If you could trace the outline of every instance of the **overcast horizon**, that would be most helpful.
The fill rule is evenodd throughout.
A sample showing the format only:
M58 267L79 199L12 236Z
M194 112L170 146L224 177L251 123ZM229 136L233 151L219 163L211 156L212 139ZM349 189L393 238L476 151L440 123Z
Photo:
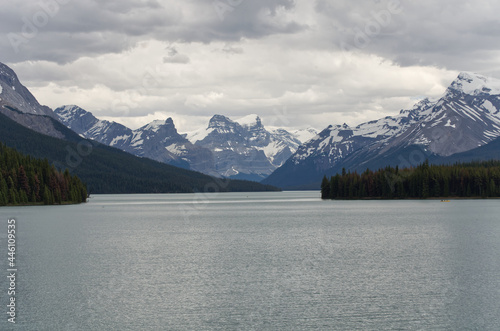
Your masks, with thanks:
M152 0L97 0L82 2L74 0L31 0L3 3L0 15L0 61L10 66L40 102L54 109L63 105L76 104L102 119L113 120L135 129L153 120L172 117L179 132L187 132L206 126L213 114L221 114L235 120L250 114L260 115L264 124L287 128L314 128L320 131L331 124L357 124L397 113L410 107L424 97L438 98L462 70L500 78L500 21L497 17L500 7L500 1L428 1L367 0L358 2L317 0L219 0L156 1Z

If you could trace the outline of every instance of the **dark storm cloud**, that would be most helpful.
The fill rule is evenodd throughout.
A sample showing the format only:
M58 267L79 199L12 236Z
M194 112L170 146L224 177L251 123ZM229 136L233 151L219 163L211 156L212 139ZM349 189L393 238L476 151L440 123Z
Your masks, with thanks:
M428 0L418 1L399 0L361 1L355 3L351 1L336 1L318 0L315 7L319 16L327 17L336 33L331 35L338 47L350 51L375 54L394 61L402 66L425 65L444 67L454 70L486 70L490 64L488 57L498 58L498 52L500 48L500 21L497 14L500 10L500 2L488 0L476 1L465 0L449 1L432 1ZM485 51L493 51L489 55ZM478 57L479 53L486 57Z
M283 19L283 13L296 11L299 0L189 0L185 1L97 0L86 1L68 0L32 0L28 1L10 1L2 4L0 16L0 33L1 61L12 63L30 60L44 60L62 63L74 61L80 57L122 52L136 45L140 40L153 39L168 42L198 42L209 43L217 41L237 42L243 38L258 39L278 34L293 35L309 30L314 31L314 37L309 40L301 40L304 48L329 47L333 50L351 51L377 54L404 66L417 65L445 66L457 62L458 67L462 61L456 60L468 58L470 63L487 66L489 60L476 58L480 51L497 51L500 47L500 22L496 15L500 10L500 2L488 0L473 1L465 0L448 1L370 0L358 1L334 0L318 0L314 3L316 17L307 20L297 11L293 19Z
M305 28L296 22L285 22L278 25L275 19L277 10L289 10L293 8L293 1L286 0L256 1L209 1L201 0L181 1L97 0L88 1L64 0L42 0L38 1L15 1L2 4L2 10L0 14L0 46L2 50L1 61L13 63L29 60L45 60L61 63L70 62L84 56L92 56L109 53L118 53L128 49L143 39L153 39L169 42L199 42L208 43L221 40L236 41L242 38L257 38L280 33L293 33ZM225 4L222 11L216 4Z

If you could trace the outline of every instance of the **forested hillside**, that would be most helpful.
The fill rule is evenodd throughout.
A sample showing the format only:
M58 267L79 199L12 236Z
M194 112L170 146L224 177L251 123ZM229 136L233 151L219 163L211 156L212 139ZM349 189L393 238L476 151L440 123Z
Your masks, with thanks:
M321 185L322 199L355 199L378 198L386 199L401 198L411 198L454 197L471 198L479 197L483 198L494 197L500 197L500 161L477 162L449 165L430 165L427 161L417 167L401 169L389 167L375 171L367 170L360 174L356 172L351 173L344 170L339 174L330 178L324 177Z
M50 165L47 159L42 160L23 155L15 150L7 147L0 143L0 206L11 205L45 204L47 205L56 204L77 203L86 202L87 196L87 191L85 186L78 177L70 175L69 170L62 173L58 171L55 167Z

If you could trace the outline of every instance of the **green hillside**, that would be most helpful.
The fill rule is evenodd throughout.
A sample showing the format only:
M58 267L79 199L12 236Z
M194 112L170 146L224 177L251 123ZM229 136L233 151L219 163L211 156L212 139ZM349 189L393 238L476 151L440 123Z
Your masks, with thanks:
M114 148L84 139L54 120L59 130L64 132L66 140L58 139L40 134L17 123L4 115L0 113L0 141L22 153L39 158L47 158L50 163L55 165L62 170L68 168L70 173L79 177L87 186L89 193L106 193L110 194L129 193L178 193L207 192L274 191L279 189L272 186L264 185L254 182L237 180L233 181L218 179L196 172L179 168L144 158L139 158Z

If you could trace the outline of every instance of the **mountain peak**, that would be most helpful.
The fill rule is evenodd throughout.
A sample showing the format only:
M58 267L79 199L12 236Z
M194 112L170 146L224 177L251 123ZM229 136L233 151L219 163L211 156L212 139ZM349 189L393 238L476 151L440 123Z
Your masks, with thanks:
M500 94L500 80L491 77L487 77L479 74L468 72L461 72L455 80L448 89L449 92L459 92L470 95L475 95L486 94L495 95Z
M62 122L65 123L72 119L82 117L85 115L89 114L88 116L94 118L93 114L76 105L65 105L55 109L54 111Z
M170 117L165 120L155 120L151 122L140 128L140 130L145 131L151 131L156 132L162 128L164 126L173 126L175 127L173 120L171 117Z
M254 126L261 127L262 125L261 118L256 114L251 114L237 120L238 123L243 126L250 127L256 127Z
M81 134L91 129L92 127L100 122L93 114L80 107L76 105L65 105L55 109L54 112L58 120L66 126L79 134ZM106 121L106 125L103 121L101 124L105 126L110 123Z
M16 73L9 67L6 65L0 62L0 78L6 81L8 80L11 85L18 80Z
M55 118L55 116L50 108L40 105L36 99L31 93L19 80L17 75L11 68L0 62L0 92L2 96L0 102L3 105L8 105L13 106L18 110L23 113L37 115L46 115Z
M224 127L229 125L230 124L235 123L227 117L222 115L215 115L210 119L208 128L210 129L211 128Z
M60 117L63 116L82 116L88 113L86 110L76 105L65 105L63 106L58 108L53 111Z

